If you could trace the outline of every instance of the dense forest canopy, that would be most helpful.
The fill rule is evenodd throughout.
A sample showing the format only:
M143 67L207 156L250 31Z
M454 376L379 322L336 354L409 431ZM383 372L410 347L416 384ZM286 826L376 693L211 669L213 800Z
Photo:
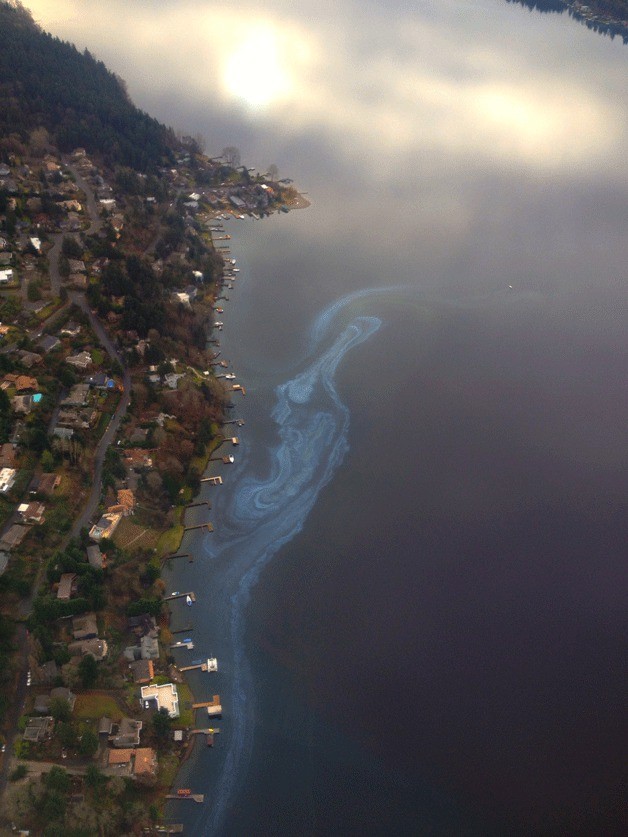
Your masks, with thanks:
M624 21L628 21L628 0L589 0L589 2L584 2L579 5L599 15L612 17L617 20ZM568 2L568 0L507 0L507 2L514 2L542 12L565 12L570 5L575 5Z
M542 12L556 12L561 13L566 10L566 6L564 0L507 0L507 2L514 2Z
M589 28L613 38L617 35L623 39L624 43L628 43L628 0L506 0L510 3L516 3L536 11L561 13L566 11L571 16L583 23Z
M100 153L107 164L122 164L145 172L171 159L171 150L178 144L172 132L132 104L121 81L87 51L81 53L72 45L42 31L19 3L0 0L0 31L2 35L2 48L0 52L0 133L6 135L14 133L24 136L35 128L44 127L62 152L81 146L91 153Z

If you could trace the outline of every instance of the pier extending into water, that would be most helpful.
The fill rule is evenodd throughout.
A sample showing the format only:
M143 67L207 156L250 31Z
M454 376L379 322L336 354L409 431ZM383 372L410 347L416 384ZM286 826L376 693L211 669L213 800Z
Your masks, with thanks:
M209 658L205 661L185 666L178 667L179 672L185 672L195 670L199 670L203 672L213 672L217 671L217 662L216 658Z
M207 529L209 532L213 532L214 530L213 524L210 522L205 523L190 525L184 527L184 532L200 529Z
M196 501L185 506L185 510L189 509L204 506L208 506L206 507L211 508L211 506L210 502L206 500L201 500L203 501Z
M174 799L183 800L191 800L197 803L204 803L204 794L188 794L178 793L176 794L168 794L164 797L170 800Z
M165 557L165 560L170 560L182 558L189 558L190 562L194 561L193 560L190 554L191 553L175 553L177 554L172 554Z
M192 602L196 602L195 592L177 592L165 597L164 597L163 601L170 601L181 598L185 598L189 597Z

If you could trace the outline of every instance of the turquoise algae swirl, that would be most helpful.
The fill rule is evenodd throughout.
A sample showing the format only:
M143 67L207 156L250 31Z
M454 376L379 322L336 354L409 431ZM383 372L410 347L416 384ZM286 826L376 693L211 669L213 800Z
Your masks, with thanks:
M204 828L204 834L222 834L225 814L252 752L254 687L244 641L246 604L262 569L280 549L300 532L322 488L329 483L348 450L349 410L341 400L335 386L335 377L339 365L347 353L368 339L380 328L382 321L374 316L355 316L324 350L322 345L339 314L357 299L379 293L379 289L365 289L335 302L319 315L312 329L306 369L275 388L276 402L272 414L278 432L276 445L269 451L270 467L266 477L243 474L233 488L220 515L222 538L205 540L205 550L210 560L216 560L223 554L237 556L238 576L231 585L230 610L227 626L233 657L231 664L232 693L229 717L232 725L223 769ZM246 458L246 443L241 451Z

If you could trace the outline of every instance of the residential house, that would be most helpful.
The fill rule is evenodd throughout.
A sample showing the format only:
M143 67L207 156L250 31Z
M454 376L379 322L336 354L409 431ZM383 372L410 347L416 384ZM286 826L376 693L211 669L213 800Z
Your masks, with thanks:
M35 677L37 682L50 684L50 683L54 682L59 675L59 670L55 661L51 660L44 663L37 668L35 672Z
M174 291L172 294L172 298L177 301L186 306L190 306L190 298L185 291Z
M148 451L140 448L129 448L124 451L124 457L126 466L137 471L144 469L152 468L153 463Z
M21 360L22 365L29 369L43 361L42 355L25 350L21 350L17 352L20 362Z
M154 677L154 668L152 660L139 660L130 664L129 667L133 674L134 683L139 685L144 684L149 684Z
M14 272L12 268L6 268L0 270L0 285L10 284L14 279Z
M90 408L82 409L70 408L72 409L60 409L57 422L59 427L70 427L76 429L87 429L94 426L98 418L99 412Z
M74 337L78 336L81 330L81 326L73 321L69 321L63 326L61 328L59 332L62 336Z
M52 335L45 335L39 340L37 345L41 347L43 351L47 353L53 351L61 345L60 340L56 336Z
M99 546L95 544L88 546L86 551L89 564L95 569L103 569L106 565L106 557L100 550Z
M117 731L111 736L110 740L114 748L126 748L137 747L140 742L140 733L143 725L142 721L123 717L120 722Z
M156 637L157 635L157 625L155 617L147 613L145 613L140 615L127 617L127 628L133 632L138 638L150 634Z
M148 634L140 638L140 653L141 659L148 660L155 660L159 659L159 649L158 636L156 634Z
M68 260L71 273L86 273L86 268L84 263L82 260L72 259Z
M4 493L8 492L13 485L14 484L17 472L16 469L8 467L4 467L0 469L0 492Z
M38 380L32 377L23 375L16 376L15 385L15 389L17 393L32 391L36 391L38 388Z
M17 512L22 521L27 524L40 524L44 522L45 507L43 503L35 501L36 502L23 503L18 506Z
M111 735L113 724L112 719L104 716L99 720L98 731L99 736L107 736L107 738Z
M11 400L12 409L17 413L25 415L31 412L33 405L33 397L30 393L26 395L16 395Z
M119 523L122 518L122 514L118 513L105 513L97 523L92 526L89 533L89 537L98 542L104 538L111 538L113 535Z
M123 516L128 516L134 513L133 512L135 507L135 496L133 491L129 489L119 489L117 492L117 498L118 504L123 510Z
M14 467L16 460L16 446L8 442L0 445L0 468L7 468L11 469Z
M113 389L116 383L104 373L100 372L88 377L87 382L90 387L98 389Z
M176 390L178 385L178 380L186 376L181 373L176 373L172 372L168 373L164 376L164 383L171 389Z
M59 475L51 473L46 473L34 479L31 489L31 493L39 493L49 497L59 485L61 481L61 477Z
M90 354L86 351L81 351L75 355L66 357L65 362L82 371L84 371L92 365L92 359Z
M23 740L35 743L40 743L50 738L53 733L55 724L54 717L48 716L42 718L30 717L28 723L23 734Z
M87 402L90 391L89 384L85 383L74 384L65 399L61 402L63 406L76 407L84 406ZM69 362L67 358L65 362Z
M20 545L29 531L28 527L14 523L0 538L0 549L10 551L14 548Z
M132 433L129 438L129 442L134 445L142 444L147 441L148 433L148 429L144 428L136 428Z
M151 748L137 748L135 752L133 770L133 777L140 781L154 780L157 776L157 772L158 764L156 752Z
M72 621L72 629L74 640L85 640L97 637L98 635L97 619L95 612L89 612L80 616L75 616Z
M80 655L83 656L90 654L97 662L101 661L107 656L108 650L108 645L105 639L97 638L93 638L70 643L68 646L68 650L71 655L76 656Z
M108 750L107 755L107 765L110 772L115 772L116 775L129 776L132 774L132 760L133 750L127 748L123 749L116 749Z
M77 697L68 688L62 687L58 687L52 689L48 695L37 695L34 707L35 711L41 714L49 714L51 702L56 699L66 700L71 712L73 711Z
M62 573L57 592L57 600L69 600L76 591L76 581L77 577L75 573Z
M167 710L169 717L174 718L179 717L179 701L177 687L172 683L158 685L154 684L141 687L140 691L141 695L141 701L144 709L154 709L158 711L163 708Z

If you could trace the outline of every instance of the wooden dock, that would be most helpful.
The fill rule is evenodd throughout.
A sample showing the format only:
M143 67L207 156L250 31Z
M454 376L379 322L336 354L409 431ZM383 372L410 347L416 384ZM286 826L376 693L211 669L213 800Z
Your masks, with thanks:
M189 732L190 735L203 734L219 734L221 729L213 727L215 728L198 729L194 729Z
M189 597L193 603L196 601L195 592L184 592L180 593L178 592L172 594L169 596L164 597L164 601L171 601L176 599Z
M221 476L214 476L210 477L205 477L200 479L201 484L206 482L212 485L222 485L223 481Z
M190 553L175 553L177 554L173 554L166 556L166 560L170 560L182 558L190 558L191 561Z
M184 527L184 532L201 529L206 529L210 532L214 532L214 528L211 522L206 522L208 523L190 525Z
M183 795L173 794L169 794L164 797L170 800L174 799L183 800L191 800L197 803L204 803L204 794L191 794Z
M182 666L177 669L181 672L186 672L194 670L207 671L207 663L202 663L198 664L195 664L187 666Z
M193 626L189 624L189 626L171 631L172 634L185 633L187 633L193 630Z
M206 507L211 508L211 505L209 501L204 500L202 501L197 501L189 504L185 506L185 510L189 509L204 506L208 506Z
M144 833L150 834L154 833L161 834L182 834L184 831L184 825L179 823L177 824L164 825L158 826L156 825L149 829L143 829Z
M178 669L181 672L185 672L195 670L199 670L203 672L213 672L217 671L217 662L216 658L209 658L205 661L197 662L187 666L183 666Z
M196 703L192 704L192 710L201 709L207 709L209 715L218 715L222 714L222 708L220 702L220 695L214 695L211 701Z

